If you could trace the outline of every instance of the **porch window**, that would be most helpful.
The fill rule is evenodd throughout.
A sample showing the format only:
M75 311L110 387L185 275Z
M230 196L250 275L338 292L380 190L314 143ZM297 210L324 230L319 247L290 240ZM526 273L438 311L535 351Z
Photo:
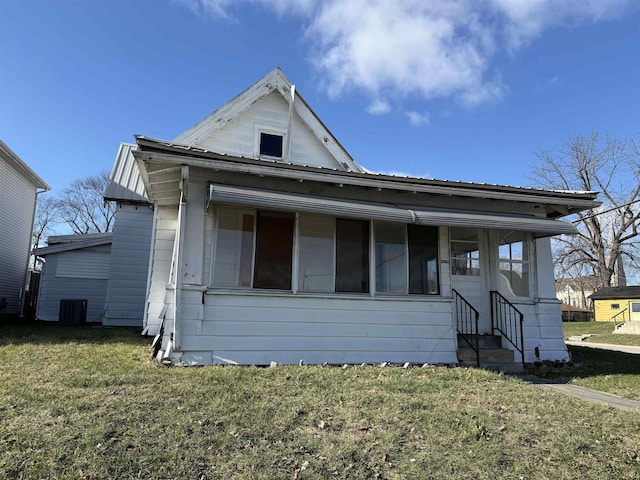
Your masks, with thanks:
M470 276L478 276L481 274L480 269L480 252L478 234L477 229L461 228L450 228L451 246L451 271L452 275Z
M503 233L499 236L499 246L498 250L499 264L499 284L503 292L512 296L529 297L530 271L529 238L527 233L512 231Z
M334 255L335 251L334 242L334 218L329 216L305 214L299 214L298 228L299 232L299 239L298 290L310 292L332 292L334 288Z
M256 234L256 245L254 283L255 288L291 290L292 260L294 215L289 213L258 211Z
M251 211L246 211L235 209L219 208L217 218L217 235L216 252L213 285L219 287L250 287L252 283L253 246L255 214Z
M315 292L368 293L370 289L370 262L375 262L376 293L401 295L412 294L439 295L438 256L438 227L386 222L373 223L375 252L370 251L371 221L336 218L328 215L304 213L291 213L220 206L216 208L216 233L212 283L213 287L228 287L291 290L295 281L299 292ZM297 268L294 274L294 253L297 257Z
M403 294L407 292L407 263L406 230L405 225L389 223L375 223L375 253L376 275L376 292L386 293Z
M335 291L342 292L365 293L369 292L369 221L336 219L336 268Z
M430 226L407 225L408 248L409 260L409 294L420 294L439 295L438 257L438 227Z

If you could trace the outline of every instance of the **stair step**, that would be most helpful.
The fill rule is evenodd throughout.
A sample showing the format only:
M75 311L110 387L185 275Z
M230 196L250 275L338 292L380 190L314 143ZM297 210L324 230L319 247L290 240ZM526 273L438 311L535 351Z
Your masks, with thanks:
M491 348L501 348L501 338L499 335L481 334L458 334L457 338L458 340L458 346L462 348L469 346L465 339L466 338L471 344L475 345L475 339L477 336L478 344L480 349Z
M514 363L514 353L512 350L499 348L489 348L487 349L480 349L480 362L497 362ZM458 358L462 361L476 361L476 353L469 347L458 348Z

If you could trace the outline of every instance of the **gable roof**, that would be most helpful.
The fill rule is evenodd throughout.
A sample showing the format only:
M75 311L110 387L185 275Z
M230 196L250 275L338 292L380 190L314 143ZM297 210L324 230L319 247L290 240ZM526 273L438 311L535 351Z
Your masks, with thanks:
M626 286L624 287L605 287L600 289L588 297L594 300L619 299L640 299L640 286Z
M113 233L97 233L93 234L68 235L54 236L48 237L48 246L39 248L33 250L33 254L37 256L42 256L50 254L82 249L92 247L110 244L112 243Z
M36 188L40 188L46 191L51 190L50 186L43 181L26 163L22 160L0 139L0 157L31 182Z
M363 172L365 171L349 154L295 89L294 85L290 82L279 67L277 67L238 95L173 140L174 143L190 146L196 146L213 132L221 128L247 110L257 102L273 92L278 92L289 105L293 102L293 109L335 160L347 171Z
M103 196L106 201L120 201L136 203L149 203L139 171L132 153L137 147L135 144L121 143L111 172L109 178L109 182L104 192Z

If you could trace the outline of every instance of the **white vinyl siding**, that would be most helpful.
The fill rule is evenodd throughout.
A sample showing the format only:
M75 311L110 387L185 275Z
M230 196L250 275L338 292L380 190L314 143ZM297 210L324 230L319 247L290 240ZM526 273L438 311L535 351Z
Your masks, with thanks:
M117 209L114 226L111 256L109 264L109 274L107 290L107 310L105 316L104 324L118 326L143 326L143 321L153 220L153 211L150 206L144 205L120 204Z
M59 253L55 277L60 278L108 279L109 267L109 253L96 252L88 250L71 251Z
M181 323L181 348L183 361L218 363L232 362L263 365L272 362L296 364L301 360L306 363L328 363L332 364L374 362L456 363L455 335L451 320L450 302L446 300L421 301L392 299L374 300L366 297L336 298L256 294L244 295L214 293L205 295L204 321L199 319L195 308L191 317L185 316Z
M0 286L0 298L5 298L8 303L6 313L14 314L19 312L21 292L25 282L25 277L31 244L34 208L36 200L36 187L4 160L0 157Z

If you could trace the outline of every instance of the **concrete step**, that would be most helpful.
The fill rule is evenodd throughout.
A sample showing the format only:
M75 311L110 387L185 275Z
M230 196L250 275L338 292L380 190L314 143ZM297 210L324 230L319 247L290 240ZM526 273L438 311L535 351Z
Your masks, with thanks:
M480 350L480 368L506 373L520 373L524 371L522 363L514 361L515 356L515 352L509 349L497 348L486 348ZM466 347L458 348L458 358L462 366L476 366L476 355L472 348Z
M465 339L466 338L471 344L475 344L475 339L477 336L478 344L480 349L494 348L501 348L501 338L499 335L481 334L457 334L458 343L458 347L465 348L469 346Z
M497 362L514 363L514 353L512 350L499 348L489 348L487 349L480 349L480 362ZM474 350L468 347L458 348L458 358L462 361L474 361L477 359Z
M640 334L640 321L633 320L635 321L628 321L621 325L616 328L613 333L618 334Z

